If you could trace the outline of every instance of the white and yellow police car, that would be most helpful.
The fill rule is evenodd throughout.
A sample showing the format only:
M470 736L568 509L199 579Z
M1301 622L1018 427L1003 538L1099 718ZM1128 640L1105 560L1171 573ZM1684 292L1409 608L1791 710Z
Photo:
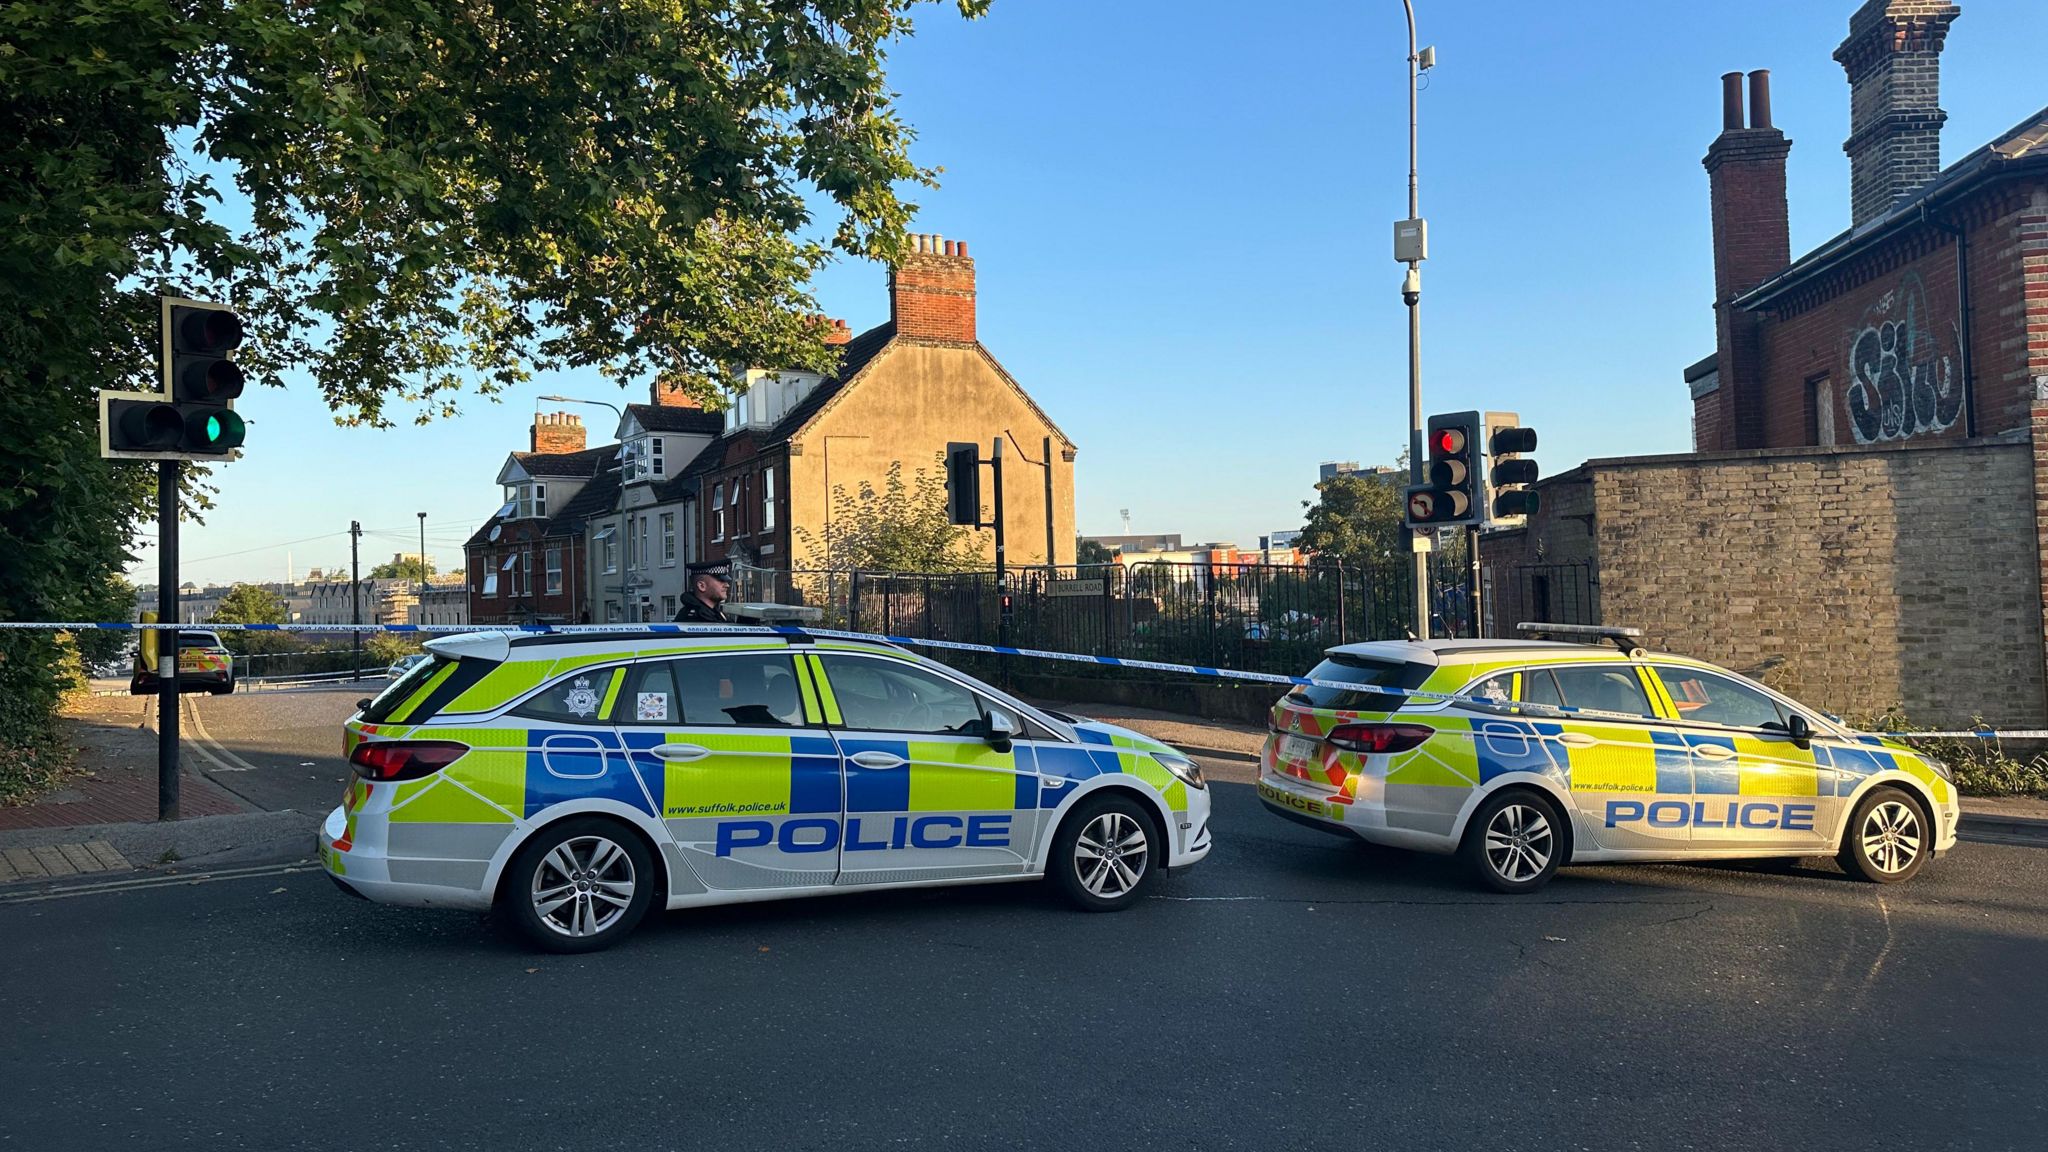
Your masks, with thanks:
M542 947L568 952L602 948L628 932L647 910L866 890L1049 877L1085 910L1126 908L1156 872L1192 865L1210 851L1209 796L1197 765L1165 745L1121 728L1038 709L951 669L889 645L738 628L661 633L467 634L429 641L430 659L395 682L346 723L345 746L356 777L318 835L325 871L347 891L392 904L500 909Z
M1373 642L1334 647L1307 678L1325 683L1294 689L1272 709L1257 791L1268 810L1313 827L1395 847L1462 855L1483 883L1503 892L1529 892L1547 884L1561 863L1836 855L1846 871L1870 881L1901 882L1954 846L1959 816L1957 795L1946 767L1898 742L1856 731L1757 683L1702 661L1640 650L1635 629L1524 625L1560 640Z

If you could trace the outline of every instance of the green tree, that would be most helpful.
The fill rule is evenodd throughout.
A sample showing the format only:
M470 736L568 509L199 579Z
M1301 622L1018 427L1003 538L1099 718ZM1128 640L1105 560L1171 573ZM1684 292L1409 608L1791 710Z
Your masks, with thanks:
M402 579L416 583L434 574L435 570L430 557L424 559L415 555L407 555L376 565L368 575L368 579Z
M906 482L900 461L890 464L882 490L865 481L851 494L841 485L833 486L830 521L823 541L801 526L794 533L809 554L811 566L830 570L921 573L963 571L981 567L984 561L967 528L949 523L942 458L936 471L919 470Z
M834 250L877 258L896 254L913 208L897 191L932 182L936 170L912 164L883 63L921 0L620 5L583 0L538 5L366 0L257 0L196 5L178 0L19 0L0 24L0 391L9 396L12 433L0 466L0 620L89 618L110 577L124 570L152 489L152 469L100 461L92 419L95 390L154 383L158 293L233 300L249 327L241 361L255 382L278 386L287 367L306 373L343 423L390 424L394 398L418 421L451 415L465 386L490 395L543 370L586 365L622 381L660 375L701 397L716 397L733 364L829 368L837 354L820 342L807 280ZM0 634L0 765L17 749L51 747L60 648L53 635ZM188 469L188 501L205 508L205 476ZM964 16L981 15L988 0L955 0Z
M1076 549L1077 564L1084 566L1111 564L1115 562L1114 554L1106 547L1097 541L1077 536Z
M281 597L259 585L237 583L224 595L213 617L214 622L226 624L280 624L289 622L289 608ZM287 633L226 631L221 633L223 644L237 654L272 653L293 650L299 645Z
M1397 485L1358 475L1341 475L1317 484L1318 500L1302 502L1307 514L1297 546L1311 554L1311 563L1334 563L1363 568L1378 566L1403 553L1401 491Z

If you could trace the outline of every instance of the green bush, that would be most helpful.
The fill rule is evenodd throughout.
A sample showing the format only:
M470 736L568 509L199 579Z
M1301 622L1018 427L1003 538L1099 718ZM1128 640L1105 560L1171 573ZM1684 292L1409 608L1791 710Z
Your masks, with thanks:
M2000 738L1950 738L1912 739L1903 742L1948 766L1960 793L1972 796L2016 796L2048 798L2048 754L2037 753L2023 760L2009 753ZM1854 721L1855 726L1869 731L1892 733L1916 730L1901 711L1895 707L1874 718ZM1982 717L1972 717L1970 729L1989 729Z

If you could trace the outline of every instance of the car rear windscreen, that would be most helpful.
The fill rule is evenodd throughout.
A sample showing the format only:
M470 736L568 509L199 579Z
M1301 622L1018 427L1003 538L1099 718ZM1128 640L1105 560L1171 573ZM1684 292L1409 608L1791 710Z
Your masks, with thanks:
M1413 689L1419 687L1434 670L1430 665L1333 652L1308 674L1310 679L1357 685L1361 691L1317 684L1298 686L1288 694L1288 700L1297 704L1323 709L1384 712L1399 708L1406 699L1402 694L1363 690L1373 688Z

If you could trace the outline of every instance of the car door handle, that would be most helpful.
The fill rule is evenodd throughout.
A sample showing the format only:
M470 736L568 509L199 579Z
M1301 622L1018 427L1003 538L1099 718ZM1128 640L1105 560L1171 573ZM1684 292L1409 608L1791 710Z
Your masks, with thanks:
M1703 759L1717 761L1730 760L1735 757L1735 752L1725 746L1703 744L1693 746L1692 750L1695 755Z
M671 762L692 762L710 755L709 749L697 745L676 743L656 746L652 751L657 758Z
M907 763L906 759L888 752L873 750L857 752L848 758L851 762L862 767L872 769L890 769L901 767Z
M1566 731L1559 733L1556 738L1562 744L1577 747L1589 747L1598 743L1597 738L1587 733Z

